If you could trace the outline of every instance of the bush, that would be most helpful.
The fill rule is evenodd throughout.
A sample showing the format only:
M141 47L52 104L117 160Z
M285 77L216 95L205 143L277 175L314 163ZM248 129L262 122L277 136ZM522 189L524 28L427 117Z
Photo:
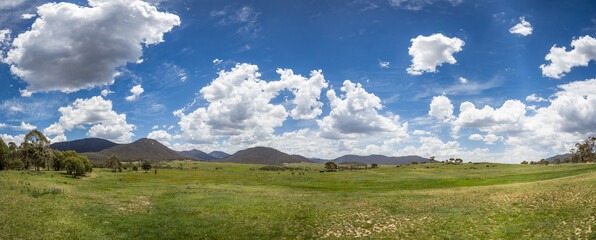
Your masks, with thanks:
M330 161L325 163L325 169L328 171L336 171L338 169L338 165L336 163L332 162L331 163Z
M85 170L85 165L81 159L76 157L70 156L64 160L64 166L67 171L67 173L72 175L74 177L81 176L84 174Z
M136 165L132 167L133 172L134 171L138 171L138 167Z
M528 162L524 160L525 161L523 161L519 164L526 165L528 164Z
M378 168L378 164L374 163L372 163L371 166L371 168Z
M11 161L9 161L8 165L9 169L18 170L20 170L24 168L25 167L23 162L19 159L15 159Z
M151 164L147 161L145 161L142 165L142 169L146 170L144 171L146 172L152 168Z
M411 164L414 165L418 164L418 162L416 161L412 161Z

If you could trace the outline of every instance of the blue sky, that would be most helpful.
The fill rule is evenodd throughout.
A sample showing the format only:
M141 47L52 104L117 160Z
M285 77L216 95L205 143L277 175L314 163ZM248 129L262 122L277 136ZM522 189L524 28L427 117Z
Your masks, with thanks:
M269 146L290 153L313 157L332 158L347 154L419 155L439 158L459 157L467 161L521 162L535 160L568 151L574 143L596 134L596 80L592 81L596 56L596 4L590 1L365 0L343 1L179 1L103 0L50 3L36 0L7 0L0 4L0 85L0 135L6 141L19 142L30 129L41 129L53 142L99 136L122 144L144 137L154 138L177 150L198 149L205 151L220 150L232 153L250 146Z

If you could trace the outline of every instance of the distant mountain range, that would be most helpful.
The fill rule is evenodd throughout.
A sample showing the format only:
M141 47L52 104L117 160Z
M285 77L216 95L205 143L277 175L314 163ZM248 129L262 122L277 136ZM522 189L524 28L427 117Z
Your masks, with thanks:
M190 158L170 149L157 141L152 139L143 138L129 144L121 144L98 152L84 153L92 162L102 162L109 158L111 155L115 154L123 161L148 161L153 162L160 161L189 159Z
M221 151L213 151L208 154L219 159L226 158L232 155L229 154Z
M317 158L306 158L300 155L290 155L272 148L264 147L254 147L239 151L232 155L226 153L221 151L215 151L208 153L195 149L188 151L177 152L152 139L143 138L128 144L118 144L107 140L96 138L86 138L67 142L63 142L51 144L50 148L62 151L73 150L86 156L92 161L96 163L102 163L109 158L112 154L116 154L122 161L149 161L154 162L158 161L181 160L187 159L220 162L275 165L281 165L285 163L315 162L322 163L332 161L339 164L349 162L354 163L396 165L408 164L414 161L419 163L424 162L429 162L429 159L417 156L389 157L381 155L360 156L354 155L346 155L332 160L328 160Z
M180 151L179 153L188 157L191 158L209 161L219 159L218 157L211 155L199 150L193 149L194 150L186 151Z
M255 147L240 151L226 158L218 160L218 162L241 163L259 164L276 165L280 165L284 163L289 163L312 162L306 158L301 156L291 155L284 153L272 148L262 147Z

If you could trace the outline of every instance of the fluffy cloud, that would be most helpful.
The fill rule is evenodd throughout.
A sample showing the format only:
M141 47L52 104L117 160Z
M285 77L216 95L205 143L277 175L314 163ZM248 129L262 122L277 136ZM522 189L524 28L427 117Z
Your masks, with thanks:
M492 134L487 134L487 135L483 137L482 135L478 134L473 134L469 136L468 139L478 141L483 141L487 144L491 145L498 141L503 140L503 137Z
M520 17L520 23L516 24L516 25L509 29L509 32L513 34L517 34L523 36L527 36L532 34L533 28L529 22L525 21L524 17Z
M437 2L448 2L452 4L454 6L459 5L464 0L389 0L389 4L394 7L397 7L409 10L415 10L413 11L421 10L426 7L426 6L431 5Z
M0 10L3 9L9 9L14 8L24 3L27 0L4 0L0 1Z
M133 94L130 96L125 97L126 101L135 101L138 97L138 96L144 92L144 90L141 86L140 84L135 86L129 91ZM102 93L103 95L103 92Z
M379 67L384 68L388 68L390 63L389 61L380 61L379 59Z
M7 44L10 39L11 30L7 29L2 29L4 30L0 30L0 47L5 46L3 45Z
M0 134L0 136L7 145L8 145L9 142L13 142L18 146L23 142L24 142L25 135L23 134L12 136L13 135L4 134Z
M321 114L321 104L318 100L321 90L328 85L320 71L313 71L308 79L299 75L295 75L291 70L281 70L276 71L281 75L281 80L268 82L260 79L260 74L256 65L244 64L238 64L229 71L220 71L219 76L209 85L199 90L203 97L209 104L207 107L201 107L186 115L182 109L173 113L180 118L179 124L182 131L182 138L191 144L210 143L220 137L230 137L230 142L247 144L270 138L274 132L274 128L281 126L288 116L286 108L280 104L272 104L271 100L277 96L281 90L287 89L292 91L296 97L291 102L296 106L289 114L296 119L304 119L313 118Z
M30 131L36 129L37 127L28 123L22 122L21 121L21 125L13 127L15 128L15 129L23 131Z
M323 103L319 101L322 89L328 87L321 70L311 72L308 79L299 75L295 75L291 69L278 69L277 73L281 75L281 80L272 84L279 84L278 89L290 88L295 96L292 102L296 106L290 113L291 117L295 119L312 119L318 116L322 113L322 109Z
M413 57L411 66L407 70L408 74L413 75L420 75L425 72L437 72L436 67L440 66L444 63L454 64L457 62L453 55L453 54L461 51L465 43L457 37L449 38L439 33L427 37L420 35L418 37L411 39L412 44L409 50L409 54Z
M432 135L432 133L428 131L420 130L414 130L413 133L413 135Z
M468 82L469 81L465 78L461 77L459 77L459 82L462 84L467 84Z
M454 127L462 128L477 129L487 134L483 137L474 135L469 139L482 140L489 144L501 141L512 147L523 146L534 149L543 149L539 152L551 151L555 153L566 152L577 142L590 136L596 135L596 78L558 86L559 89L548 102L548 106L535 109L534 114L526 114L527 106L518 100L508 100L499 108L495 109L489 106L485 106L479 110L474 104L467 102L462 103L460 107L460 113L456 120L452 122Z
M123 66L128 62L136 62L142 55L143 44L147 45L156 44L163 41L163 34L180 24L180 18L173 14L160 12L154 7L140 0L89 0L89 8L69 3L48 3L38 7L38 17L28 31L21 34L12 42L11 48L3 62L10 65L11 72L30 84L22 94L27 95L34 92L56 90L67 92L72 92L82 89L96 86L113 84L115 76L119 74L117 68Z
M578 66L588 66L589 62L596 59L596 38L587 35L576 40L575 38L571 43L571 45L574 49L570 51L566 51L566 47L558 47L555 45L551 48L549 52L544 59L551 62L548 65L543 63L540 67L543 75L552 78L560 79L562 77L567 73L571 71L571 68Z
M535 94L530 94L532 95L527 96L525 100L528 102L544 102L548 101L548 100L541 97L539 97Z
M112 110L112 101L106 100L99 96L87 99L78 99L70 106L58 108L61 115L59 121L44 129L44 134L49 136L58 135L61 139L66 140L64 133L67 131L71 131L74 127L82 125L92 125L87 133L88 136L102 138L121 143L130 142L133 135L131 131L135 130L135 126L127 123L125 114L119 114Z
M361 134L368 135L373 134L390 133L396 136L404 138L408 136L407 131L407 123L400 125L398 122L399 116L387 117L380 115L377 111L383 107L379 98L373 94L366 92L359 83L355 84L348 80L345 80L341 89L344 94L339 98L333 89L327 92L327 97L330 101L331 110L328 116L316 121L320 128L322 137L332 139L353 138Z
M147 138L154 139L166 145L169 145L170 143L174 138L172 135L167 132L163 130L156 130L158 131L153 131L148 134L147 137Z
M101 95L104 97L105 97L110 94L115 92L108 89L105 89L101 91Z
M473 103L469 102L465 102L460 105L460 114L454 124L466 128L476 128L486 132L497 133L504 133L516 131L520 128L521 121L525 116L526 110L526 106L518 100L507 100L501 108L495 109L489 106L485 106L481 109L477 109Z
M479 141L483 140L483 139L482 135L478 134L473 134L469 136L468 139L470 140Z
M34 14L22 14L21 17L23 19L31 19L35 17L36 16L38 15Z
M440 96L434 96L430 105L430 110L427 114L439 120L447 122L453 119L453 110L454 108L449 99L444 95Z

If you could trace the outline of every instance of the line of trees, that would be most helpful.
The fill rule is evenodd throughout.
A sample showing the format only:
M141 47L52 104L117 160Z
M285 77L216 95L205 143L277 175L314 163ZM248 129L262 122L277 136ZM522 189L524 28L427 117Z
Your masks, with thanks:
M570 156L566 157L562 160L559 158L554 158L552 162L553 164L568 163L581 163L596 162L596 137L589 137L589 138L580 143L576 143L574 148L570 150ZM521 164L540 165L548 165L549 161L542 158L539 162L530 161L532 162L522 161Z
M39 130L33 130L25 136L24 142L18 146L13 142L6 144L0 137L0 170L5 170L9 169L18 170L26 170L32 167L38 171L42 169L58 171L65 170L74 177L81 176L88 172L92 172L92 164L86 156L79 155L74 151L69 151L61 152L57 150L53 150L49 148L50 142Z

